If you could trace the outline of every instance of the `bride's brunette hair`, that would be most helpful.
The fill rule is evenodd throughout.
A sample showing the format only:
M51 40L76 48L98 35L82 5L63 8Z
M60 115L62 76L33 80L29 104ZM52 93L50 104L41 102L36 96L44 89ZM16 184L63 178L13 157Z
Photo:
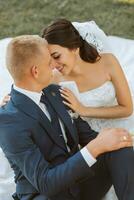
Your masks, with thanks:
M82 38L79 33L72 24L71 22L65 19L59 19L51 24L46 28L43 31L42 37L46 39L49 44L56 44L69 49L73 49L78 48L80 49L79 53L81 58L82 59L87 62L94 63L100 58L100 56L96 49L84 40Z

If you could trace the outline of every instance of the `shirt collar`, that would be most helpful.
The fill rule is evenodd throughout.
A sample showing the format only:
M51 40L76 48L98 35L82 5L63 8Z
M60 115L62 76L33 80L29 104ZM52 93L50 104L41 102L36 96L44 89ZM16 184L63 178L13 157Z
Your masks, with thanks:
M38 106L39 105L42 93L43 92L37 93L39 92L35 92L20 88L14 85L13 84L13 88L17 91L25 95L35 102Z

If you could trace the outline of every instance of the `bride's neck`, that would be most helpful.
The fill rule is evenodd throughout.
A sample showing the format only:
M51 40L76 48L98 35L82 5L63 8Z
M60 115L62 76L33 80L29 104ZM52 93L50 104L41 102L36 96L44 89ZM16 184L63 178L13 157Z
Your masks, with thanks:
M81 59L80 61L79 59L79 63L78 61L75 66L73 68L70 74L68 75L71 76L81 76L85 74L85 70L87 66L88 68L94 64L86 62Z

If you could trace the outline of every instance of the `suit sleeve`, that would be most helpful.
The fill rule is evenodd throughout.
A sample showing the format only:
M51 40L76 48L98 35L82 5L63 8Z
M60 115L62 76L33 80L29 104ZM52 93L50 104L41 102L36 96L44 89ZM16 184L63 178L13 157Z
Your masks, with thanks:
M22 172L22 173L26 178L39 192L40 193L45 195L49 197L51 197L58 194L59 192L63 191L75 183L80 181L88 176L92 175L92 171L83 158L80 152L78 152L74 155L66 160L65 162L54 167L44 158L39 149L33 142L26 132L20 132L16 138L15 139L16 143L15 145L14 140L12 137L12 142L7 140L8 150L7 155L8 153L8 156L14 163Z
M82 147L83 147L88 144L91 140L95 139L98 134L97 132L91 129L91 128L86 121L85 121L79 117L76 119L74 119L74 121L77 131L79 138L79 142Z

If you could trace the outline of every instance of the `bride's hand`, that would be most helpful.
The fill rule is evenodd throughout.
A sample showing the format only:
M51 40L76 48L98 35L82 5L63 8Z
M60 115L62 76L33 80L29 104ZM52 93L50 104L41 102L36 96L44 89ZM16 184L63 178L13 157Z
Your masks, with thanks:
M6 105L9 100L10 100L10 96L8 95L7 95L3 98L2 102L0 102L0 107Z
M60 89L61 96L67 101L63 101L63 103L66 105L75 112L82 116L84 116L84 114L86 107L82 105L73 93L72 91L67 88L64 88Z

